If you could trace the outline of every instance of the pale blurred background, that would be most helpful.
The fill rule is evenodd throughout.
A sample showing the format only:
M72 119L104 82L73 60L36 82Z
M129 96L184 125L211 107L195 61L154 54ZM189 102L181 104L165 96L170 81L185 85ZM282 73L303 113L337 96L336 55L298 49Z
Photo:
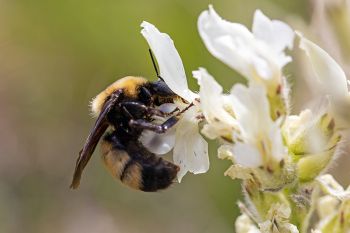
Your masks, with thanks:
M315 17L313 3L305 0L223 0L219 1L195 0L132 1L120 0L81 1L67 0L56 1L38 0L0 0L0 193L0 232L9 233L96 233L181 232L190 233L233 232L234 220L239 212L235 203L241 198L239 184L222 175L230 163L216 159L215 144L211 144L211 167L209 173L202 175L187 175L181 184L176 184L167 190L159 193L144 193L131 190L112 179L102 165L97 151L85 171L80 188L74 191L70 190L69 186L77 155L87 136L94 121L89 115L88 104L92 97L116 79L128 75L141 75L154 80L155 73L148 54L148 47L140 32L140 23L144 20L151 22L172 37L181 56L189 78L193 69L204 66L229 90L234 82L244 82L243 78L212 57L206 50L199 37L196 26L198 15L211 3L220 14L227 19L243 23L250 28L254 9L259 8L270 17L285 20L324 46L345 66L349 63L338 50L349 49L349 40L339 41L328 35L318 36L324 27L320 20L312 21ZM344 182L349 182L349 172L342 173L343 165L338 171ZM300 67L288 66L290 75L300 74ZM302 94L295 98L296 109L302 105ZM190 78L191 86L196 89L194 80ZM333 38L333 43L323 38ZM325 1L316 0L317 5ZM344 25L339 18L337 24Z

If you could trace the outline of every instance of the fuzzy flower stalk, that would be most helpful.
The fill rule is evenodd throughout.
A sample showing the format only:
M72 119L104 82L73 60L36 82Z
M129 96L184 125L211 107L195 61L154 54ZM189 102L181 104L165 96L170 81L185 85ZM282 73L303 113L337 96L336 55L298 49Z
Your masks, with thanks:
M169 105L160 107L164 111L171 111L176 108L184 111L174 129L163 135L146 131L142 141L149 150L157 154L164 154L172 151L174 163L180 166L179 181L189 172L197 174L206 172L209 168L208 140L216 140L219 144L217 152L218 158L228 160L232 163L224 174L233 179L241 179L245 202L238 202L242 215L237 218L235 225L236 233L271 232L275 233L298 232L350 232L350 189L345 190L329 175L323 175L337 156L343 132L348 129L350 121L346 116L350 113L350 108L343 109L339 106L349 106L350 100L345 73L328 53L280 20L271 20L259 10L255 12L251 31L242 24L230 22L220 17L213 7L209 5L209 9L202 12L198 20L198 30L203 42L211 54L247 79L247 84L234 84L229 92L224 92L223 88L205 68L200 68L192 73L199 86L199 92L195 93L188 88L186 74L180 57L171 38L146 21L142 23L142 33L156 57L160 70L160 75L171 89L182 98ZM312 77L306 77L314 82L322 103L312 108L306 108L292 115L289 83L294 77L289 77L287 82L284 66L294 61L288 52L295 49L301 50L313 72Z

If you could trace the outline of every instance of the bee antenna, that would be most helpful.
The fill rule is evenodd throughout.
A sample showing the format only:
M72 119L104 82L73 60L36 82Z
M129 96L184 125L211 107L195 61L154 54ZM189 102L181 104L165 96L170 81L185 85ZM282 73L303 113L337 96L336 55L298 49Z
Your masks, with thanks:
M150 56L152 61L152 63L154 67L157 77L163 81L165 81L163 79L159 74L157 66L154 58L153 53L151 49L149 49Z

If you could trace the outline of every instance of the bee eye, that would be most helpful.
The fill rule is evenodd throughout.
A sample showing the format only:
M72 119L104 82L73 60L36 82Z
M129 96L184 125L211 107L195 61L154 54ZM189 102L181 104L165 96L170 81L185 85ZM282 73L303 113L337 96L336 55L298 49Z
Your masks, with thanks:
M171 96L175 96L176 94L168 87L164 81L160 80L156 81L151 83L151 88L154 93L159 96L164 96L168 97Z

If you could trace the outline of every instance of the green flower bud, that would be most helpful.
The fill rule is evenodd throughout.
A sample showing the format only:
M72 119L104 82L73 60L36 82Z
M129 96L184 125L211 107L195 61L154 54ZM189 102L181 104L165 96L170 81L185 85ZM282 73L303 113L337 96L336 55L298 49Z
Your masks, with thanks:
M321 172L325 170L331 162L333 160L337 145L340 140L340 135L336 130L333 118L328 113L321 114L314 116L310 110L305 110L298 116L289 116L285 122L282 129L284 139L288 147L289 152L297 166L299 180L302 182L307 182L311 181L318 176Z

